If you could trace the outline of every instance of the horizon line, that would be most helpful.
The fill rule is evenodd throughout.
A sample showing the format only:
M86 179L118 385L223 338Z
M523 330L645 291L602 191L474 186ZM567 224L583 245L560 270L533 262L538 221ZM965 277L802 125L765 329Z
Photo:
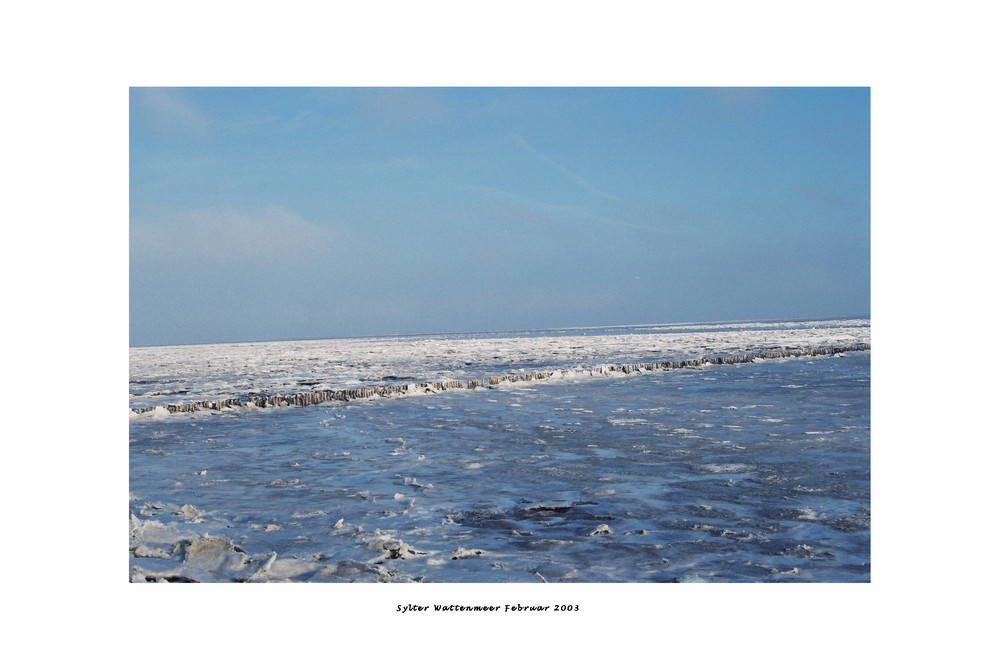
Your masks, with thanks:
M128 345L129 350L160 347L201 346L209 346L239 344L262 344L284 342L303 342L333 340L405 338L416 337L466 336L484 334L521 332L532 333L554 331L587 330L626 328L680 327L697 326L708 326L730 324L750 324L755 323L770 324L786 322L796 322L801 323L831 321L858 320L871 320L871 315L861 315L794 318L746 319L722 320L703 320L655 323L598 325L491 329L427 332L330 336L326 337L300 337L280 339L216 341L177 343Z

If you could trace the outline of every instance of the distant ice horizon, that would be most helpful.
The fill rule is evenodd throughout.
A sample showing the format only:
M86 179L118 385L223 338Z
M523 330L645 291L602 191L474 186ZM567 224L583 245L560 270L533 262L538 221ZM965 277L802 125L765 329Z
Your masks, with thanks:
M772 325L787 323L815 323L838 321L871 321L870 313L828 316L756 318L718 319L700 319L669 321L652 321L640 323L622 323L599 325L541 326L461 329L449 330L382 332L376 333L253 339L215 340L152 343L148 344L129 344L129 349L183 346L202 346L240 344L261 344L285 342L309 342L313 341L393 338L454 337L510 333L538 333L576 331L649 328L678 328L707 326L767 324Z

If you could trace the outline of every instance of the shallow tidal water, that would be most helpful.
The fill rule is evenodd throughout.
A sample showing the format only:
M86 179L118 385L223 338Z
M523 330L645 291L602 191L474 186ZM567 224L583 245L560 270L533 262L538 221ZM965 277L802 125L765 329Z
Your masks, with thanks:
M866 582L870 580L870 353L841 354L602 377L580 377L412 396L235 412L199 412L130 423L130 576L133 581L668 582Z

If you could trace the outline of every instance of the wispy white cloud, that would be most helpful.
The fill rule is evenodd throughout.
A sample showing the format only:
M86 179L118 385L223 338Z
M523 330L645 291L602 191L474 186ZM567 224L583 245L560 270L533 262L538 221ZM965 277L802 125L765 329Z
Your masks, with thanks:
M139 106L136 111L140 112L152 128L167 134L198 136L207 134L211 125L210 119L191 99L183 89L171 88L135 88L133 92L133 101Z
M271 206L255 211L213 210L186 210L133 222L130 231L130 246L133 260L164 260L173 262L246 263L287 263L304 262L324 257L336 250L336 235L331 231L308 221L280 206Z
M548 155L539 150L526 141L523 137L514 132L513 137L516 143L523 148L545 163L553 167L557 170L577 183L591 193L613 201L619 201L619 198L600 189L594 186L582 177L559 163Z

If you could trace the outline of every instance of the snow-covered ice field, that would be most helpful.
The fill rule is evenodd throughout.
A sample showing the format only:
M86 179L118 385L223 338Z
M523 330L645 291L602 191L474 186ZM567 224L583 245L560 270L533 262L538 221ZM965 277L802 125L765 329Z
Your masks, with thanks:
M130 577L132 581L374 581L501 582L795 581L852 582L870 580L870 364L868 320L771 323L700 324L141 348L130 349ZM408 385L407 393L295 407L230 406L222 410L167 413L166 406L217 399L382 386ZM621 372L612 366L719 357L744 356L753 362ZM835 346L858 349L834 355L758 358L755 354ZM549 372L544 379L467 388L465 380ZM429 383L463 381L462 387L439 391Z

